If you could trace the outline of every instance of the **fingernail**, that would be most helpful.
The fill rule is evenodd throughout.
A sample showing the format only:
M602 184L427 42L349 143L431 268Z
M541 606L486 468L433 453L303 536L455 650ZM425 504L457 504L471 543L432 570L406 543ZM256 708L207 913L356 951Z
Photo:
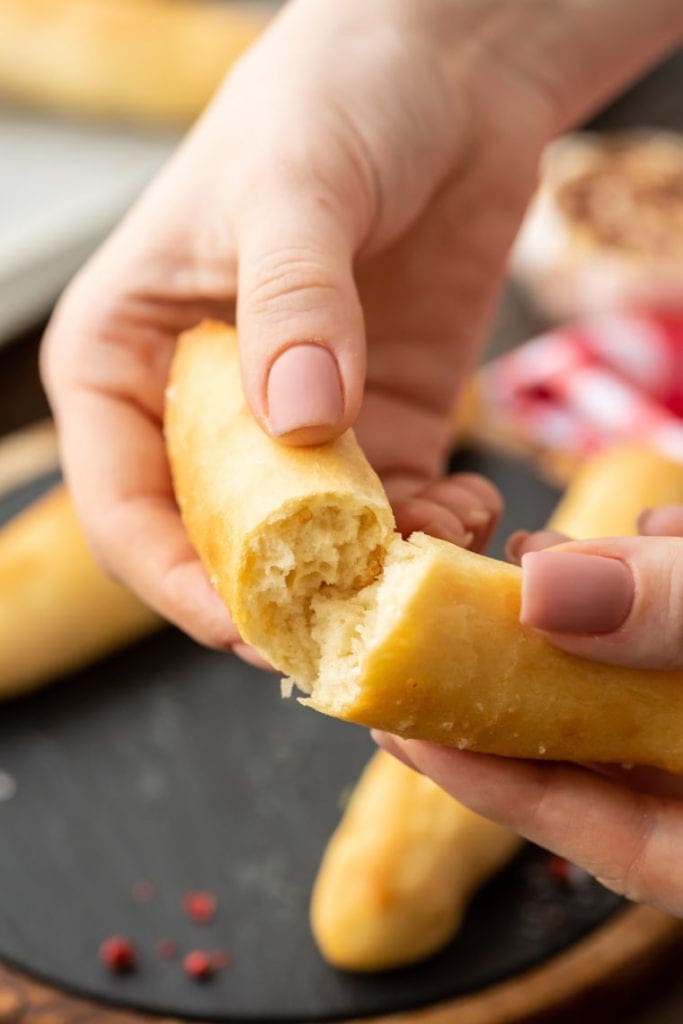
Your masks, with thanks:
M520 619L523 624L547 631L596 634L612 632L621 626L628 616L634 597L634 582L630 571L624 563L614 558L573 552L555 551L526 553L522 558L523 577L521 614Z
M267 392L269 425L274 436L279 437L307 427L332 426L342 417L344 405L340 376L336 360L329 350L319 345L307 343L296 345L285 350L274 362L269 373Z
M570 539L565 535L553 530L540 530L533 533L521 530L511 535L506 544L505 552L509 561L519 565L524 554L539 551L565 542Z
M639 533L647 533L648 528L648 524L652 517L653 509L651 508L644 508L636 519L636 527Z
M530 532L526 530L518 530L509 536L505 544L505 555L508 561L519 566L524 543L530 535Z
M436 527L432 527L428 523L425 527L424 531L430 535L448 542L456 546L464 548L469 548L472 544L474 540L474 535L471 531L463 532L450 528L447 524L443 523Z
M492 517L490 512L484 509L471 509L459 514L463 524L471 529L484 526L489 523Z
M669 505L656 508L643 509L637 520L637 529L640 534L650 536L666 536L679 537L683 536L683 506Z
M372 737L376 744L387 753L394 757L408 767L416 770L413 762L405 750L403 744L399 742L397 738L390 734L382 731L373 729L371 732Z

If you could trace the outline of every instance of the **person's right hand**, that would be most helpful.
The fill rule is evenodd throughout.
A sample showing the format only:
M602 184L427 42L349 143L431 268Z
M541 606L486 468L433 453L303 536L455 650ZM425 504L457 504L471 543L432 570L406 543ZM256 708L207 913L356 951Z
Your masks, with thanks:
M378 734L375 739L391 753L427 775L470 808L586 868L607 887L631 899L655 905L683 917L683 874L679 868L683 829L683 778L657 769L602 764L578 765L527 761L462 752ZM523 567L522 622L540 630L552 644L577 655L613 664L642 668L683 670L683 507L670 506L644 512L639 519L640 537L574 541L552 531L520 532L508 540L508 558ZM680 687L680 679L672 678L671 687Z
M235 70L209 110L156 181L67 292L48 332L43 354L44 379L57 417L66 477L92 546L105 567L167 617L204 642L249 655L186 538L173 496L162 434L163 396L177 334L209 314L238 324L244 386L248 402L264 430L288 444L308 444L333 438L355 422L364 449L383 479L403 530L422 528L450 539L484 544L500 508L494 490L480 479L443 477L454 396L475 358L503 275L508 250L532 190L542 146L675 42L681 0L599 0L589 5L526 0L293 0Z

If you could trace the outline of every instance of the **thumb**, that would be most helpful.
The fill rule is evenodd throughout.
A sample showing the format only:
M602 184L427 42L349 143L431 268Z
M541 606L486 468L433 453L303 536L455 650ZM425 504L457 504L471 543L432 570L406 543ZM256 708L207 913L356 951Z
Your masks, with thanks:
M244 389L250 406L265 431L287 443L297 445L318 444L337 436L355 421L361 405L365 370L365 339L362 312L352 272L353 240L337 203L327 199L318 185L288 190L278 183L266 197L258 197L241 212L235 226L239 265L237 318Z
M521 622L545 632L550 643L573 654L618 665L650 669L683 668L683 539L671 537L633 537L604 540L572 542L547 550L533 551L522 556L523 579Z

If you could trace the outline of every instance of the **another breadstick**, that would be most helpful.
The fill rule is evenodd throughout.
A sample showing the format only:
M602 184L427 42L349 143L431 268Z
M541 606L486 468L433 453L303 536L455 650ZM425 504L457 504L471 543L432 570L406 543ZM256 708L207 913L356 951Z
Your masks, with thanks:
M267 437L249 412L242 393L234 331L209 323L180 339L173 368L167 411L167 439L177 495L190 537L245 639L311 693L305 704L327 714L408 737L428 739L451 746L517 757L648 764L683 773L683 672L629 670L588 661L562 652L519 622L521 570L418 533L406 541L394 533L388 501L350 433L330 445L294 450ZM662 469L683 503L683 468L661 458ZM629 471L622 487L638 488Z
M89 552L66 489L60 485L0 530L0 699L28 691L64 673L77 669L126 643L134 641L162 625L162 621L129 592L107 578L97 566Z
M637 531L637 518L644 509L683 503L683 467L643 446L630 445L613 448L594 456L577 471L547 526L574 539L635 535Z
M268 21L264 13L205 0L0 0L0 91L14 99L61 112L139 122L183 124L198 116L231 65Z
M515 854L522 842L516 834L471 812L436 786L430 779L415 772L380 750L365 768L342 819L328 845L312 892L311 921L315 939L324 957L336 967L354 971L371 971L393 968L421 960L442 947L455 933L473 894Z

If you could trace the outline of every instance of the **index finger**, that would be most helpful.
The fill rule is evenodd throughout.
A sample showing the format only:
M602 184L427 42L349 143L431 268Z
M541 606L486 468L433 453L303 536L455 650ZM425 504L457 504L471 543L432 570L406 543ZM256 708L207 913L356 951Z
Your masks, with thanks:
M431 743L391 738L413 765L473 811L515 830L530 840L585 868L607 887L634 900L651 904L678 915L683 915L683 876L675 867L683 838L683 802L634 790L580 766L526 761L448 749Z

